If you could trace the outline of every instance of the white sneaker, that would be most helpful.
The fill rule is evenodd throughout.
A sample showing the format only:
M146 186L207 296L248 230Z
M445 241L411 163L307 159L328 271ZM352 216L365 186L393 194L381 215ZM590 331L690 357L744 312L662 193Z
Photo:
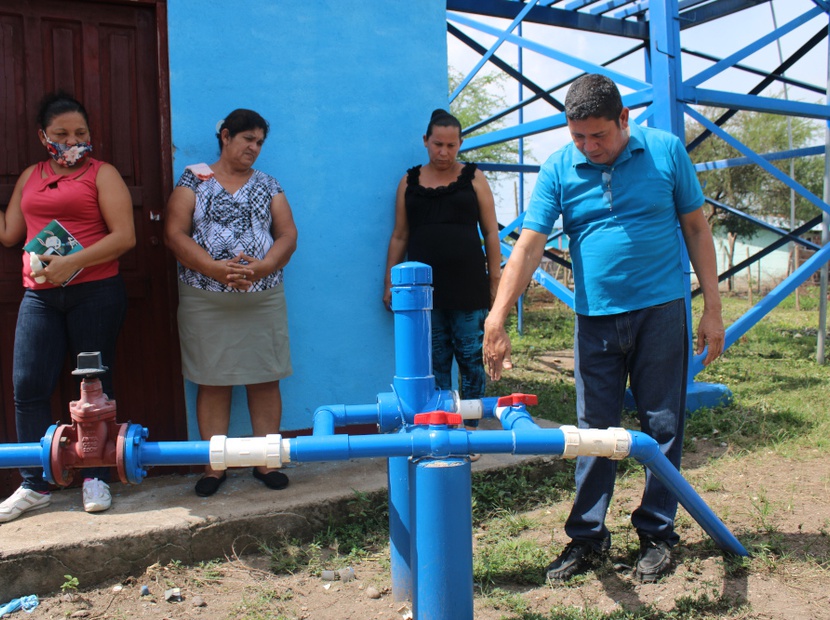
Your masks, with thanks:
M21 486L8 498L0 504L0 523L8 522L15 519L25 512L46 507L51 503L51 495L39 493Z
M98 512L107 510L111 505L112 499L108 484L96 478L84 480L82 493L85 512Z

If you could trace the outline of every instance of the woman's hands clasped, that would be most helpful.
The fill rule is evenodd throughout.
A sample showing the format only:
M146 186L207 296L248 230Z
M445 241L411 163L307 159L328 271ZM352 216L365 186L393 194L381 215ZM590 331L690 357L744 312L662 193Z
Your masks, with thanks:
M271 273L263 260L252 257L241 252L232 259L215 261L216 269L215 279L234 289L247 290L256 282Z

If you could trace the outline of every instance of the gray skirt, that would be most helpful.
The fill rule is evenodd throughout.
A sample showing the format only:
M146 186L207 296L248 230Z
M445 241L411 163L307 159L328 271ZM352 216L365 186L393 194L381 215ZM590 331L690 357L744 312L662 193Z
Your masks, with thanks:
M292 374L285 296L283 284L261 292L239 293L206 291L178 282L179 297L178 322L182 361L182 371L185 378L197 384L215 386L245 385L277 381Z

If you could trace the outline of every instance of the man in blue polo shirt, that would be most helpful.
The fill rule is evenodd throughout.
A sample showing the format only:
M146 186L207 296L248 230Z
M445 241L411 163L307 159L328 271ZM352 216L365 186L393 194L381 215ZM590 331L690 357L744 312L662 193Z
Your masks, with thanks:
M510 342L503 325L514 303L525 290L542 257L547 238L560 215L568 238L573 266L576 317L575 338L575 369L578 427L602 429L620 425L627 380L637 405L641 428L658 442L662 451L679 470L683 438L689 339L686 323L684 271L678 225L704 296L704 308L697 332L696 349L699 354L707 347L706 365L722 354L724 340L714 247L710 229L701 208L705 200L686 150L676 135L631 124L615 83L602 75L590 74L575 80L565 98L565 111L572 142L552 155L541 168L519 238L502 275L498 293L485 324L484 355L491 379L499 380L503 368L510 368ZM565 530L572 540L546 571L549 580L562 581L600 565L608 555L611 537L604 520L615 484L616 462L606 458L577 457L576 496ZM656 581L671 568L671 548L680 540L673 529L678 499L648 471L642 501L630 518L640 538L640 553L634 574L643 581Z

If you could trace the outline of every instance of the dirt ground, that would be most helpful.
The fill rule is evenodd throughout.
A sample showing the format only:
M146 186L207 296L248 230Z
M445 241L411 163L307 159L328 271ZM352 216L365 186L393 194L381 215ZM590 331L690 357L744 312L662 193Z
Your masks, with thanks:
M711 438L699 438L685 457L684 474L704 500L755 555L747 568L728 571L723 558L704 531L681 509L677 520L682 542L675 550L675 570L657 584L641 585L630 578L628 564L633 562L631 547L617 536L612 549L612 563L568 585L500 587L522 597L527 611L546 619L558 605L607 612L651 606L657 617L830 620L830 455L816 451L787 458L773 454L732 459L728 447ZM399 620L411 617L410 605L392 600L388 560L384 556L353 565L355 580L326 581L314 574L273 575L266 556L247 556L196 567L152 565L143 575L126 577L97 588L42 598L39 607L26 617L35 620L42 618L225 619ZM570 505L564 502L528 514L536 526L522 534L549 548L551 560L568 540L561 528ZM627 519L641 492L641 475L620 482L608 520L612 530L626 530ZM476 620L514 619L518 614L476 594L475 613ZM663 615L658 612L682 612L683 597L712 603L707 615ZM165 600L171 589L178 588L182 599ZM144 585L150 594L140 594Z

